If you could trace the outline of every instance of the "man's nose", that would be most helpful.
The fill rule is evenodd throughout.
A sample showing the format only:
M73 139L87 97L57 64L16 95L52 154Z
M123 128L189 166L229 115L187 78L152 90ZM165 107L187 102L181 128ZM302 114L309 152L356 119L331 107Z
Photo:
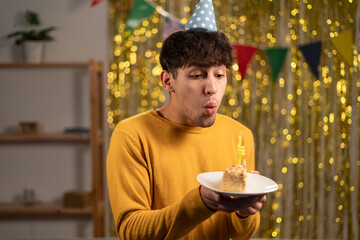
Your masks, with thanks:
M206 78L205 94L208 95L212 95L216 93L217 91L217 89L216 80L214 76L208 75L207 80Z

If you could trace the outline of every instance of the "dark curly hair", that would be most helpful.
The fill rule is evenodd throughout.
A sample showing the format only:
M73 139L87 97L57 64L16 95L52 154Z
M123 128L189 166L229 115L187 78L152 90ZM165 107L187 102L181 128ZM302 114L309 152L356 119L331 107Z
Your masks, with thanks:
M233 62L233 58L232 47L227 37L222 32L214 32L203 29L192 29L184 31L179 31L172 34L163 42L163 46L160 55L160 63L163 69L172 73L175 79L177 75L177 69L189 66L209 67L212 66L224 65L229 69Z

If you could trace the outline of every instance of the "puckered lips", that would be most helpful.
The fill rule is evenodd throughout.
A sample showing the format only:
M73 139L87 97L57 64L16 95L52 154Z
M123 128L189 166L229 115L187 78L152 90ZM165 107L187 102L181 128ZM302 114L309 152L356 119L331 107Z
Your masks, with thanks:
M208 115L212 115L216 113L217 106L215 102L209 102L211 103L207 103L205 106L205 111Z

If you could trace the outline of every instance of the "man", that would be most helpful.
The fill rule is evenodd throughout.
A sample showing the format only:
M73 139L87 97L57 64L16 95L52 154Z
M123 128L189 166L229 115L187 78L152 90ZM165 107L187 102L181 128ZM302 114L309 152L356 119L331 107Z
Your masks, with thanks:
M232 47L223 33L201 29L191 29L173 33L164 41L160 59L163 70L160 77L164 89L170 93L169 102L161 109L149 111L121 121L114 130L109 149L107 161L107 171L110 200L118 236L121 239L250 239L259 227L260 219L259 211L266 199L265 196L238 198L227 197L198 184L195 177L201 172L221 171L237 162L237 146L238 134L242 132L246 154L248 170L254 170L254 146L252 132L237 121L217 113L227 85L226 72L233 62Z

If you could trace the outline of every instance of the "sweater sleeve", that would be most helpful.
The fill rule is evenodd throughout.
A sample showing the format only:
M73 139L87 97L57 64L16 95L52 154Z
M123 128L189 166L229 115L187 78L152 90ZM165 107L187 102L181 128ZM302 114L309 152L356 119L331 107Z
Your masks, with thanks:
M120 239L176 239L186 234L214 213L205 206L202 202L198 188L192 190L176 203L162 209L152 210L152 179L151 172L138 143L127 134L120 129L116 128L112 136L107 158L107 177L110 202L115 222L117 234Z
M237 239L242 240L246 240L251 239L258 229L260 225L260 215L258 211L257 213L244 219L241 219L234 213L229 214L228 216L231 220L230 219L231 224L229 227L229 233L231 238L235 240Z

